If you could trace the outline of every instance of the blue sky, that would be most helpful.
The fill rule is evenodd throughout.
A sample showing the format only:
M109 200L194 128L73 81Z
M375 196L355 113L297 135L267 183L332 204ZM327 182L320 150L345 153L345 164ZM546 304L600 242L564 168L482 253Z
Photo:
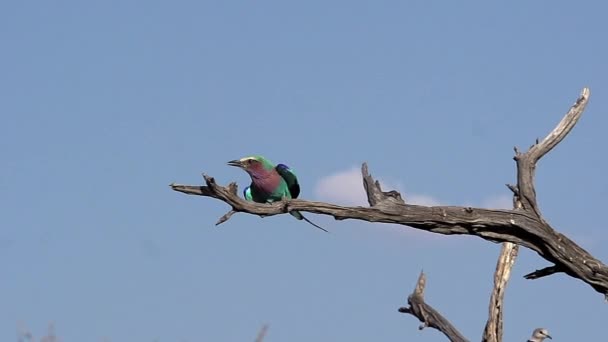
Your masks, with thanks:
M349 203L360 201L361 190L354 167L367 160L374 175L420 202L459 205L497 206L509 202L505 183L514 181L513 146L527 147L557 124L584 86L591 87L591 101L580 123L559 147L539 163L536 191L546 219L603 261L608 260L603 216L608 196L608 163L602 148L608 145L608 86L605 2L545 1L512 3L401 1L225 1L25 1L0 3L0 157L0 206L0 341L11 341L22 324L40 338L51 321L64 341L252 341L263 323L270 325L266 341L445 341L437 331L418 331L416 319L396 312L412 290L421 268L428 274L427 299L472 340L480 338L485 322L493 271L500 246L471 237L443 237L400 227L309 216L333 232L327 235L287 216L264 218L239 214L217 229L213 224L229 208L217 201L174 193L167 185L172 182L198 184L204 171L224 183L234 180L245 186L248 176L224 164L229 160L257 153L296 168L303 187L302 198ZM562 275L534 281L523 280L522 275L548 264L532 252L521 250L505 299L505 341L525 340L535 327L545 326L559 342L603 337L608 306L588 285Z

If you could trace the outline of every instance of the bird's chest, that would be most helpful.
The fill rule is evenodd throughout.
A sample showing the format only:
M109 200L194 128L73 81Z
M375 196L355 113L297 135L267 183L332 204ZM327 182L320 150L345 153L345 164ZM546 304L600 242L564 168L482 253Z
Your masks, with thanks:
M264 179L258 180L254 180L251 185L251 189L252 199L256 202L269 202L278 201L285 197L289 198L291 197L289 193L288 188L284 180L280 177L276 178Z

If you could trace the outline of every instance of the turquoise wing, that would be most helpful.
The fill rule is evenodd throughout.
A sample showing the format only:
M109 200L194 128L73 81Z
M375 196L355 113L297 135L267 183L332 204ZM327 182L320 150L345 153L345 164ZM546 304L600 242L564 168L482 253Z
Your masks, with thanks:
M253 201L253 196L251 191L251 187L249 186L245 188L243 192L244 198L248 201Z

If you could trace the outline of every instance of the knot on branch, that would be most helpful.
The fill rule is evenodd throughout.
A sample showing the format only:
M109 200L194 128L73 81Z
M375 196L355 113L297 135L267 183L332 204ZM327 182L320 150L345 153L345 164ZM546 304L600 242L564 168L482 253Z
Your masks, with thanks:
M514 151L515 155L514 155L513 159L517 161L521 156L522 154L519 150L517 146L515 146L513 147Z
M206 174L203 174L203 177L206 183L210 190L215 191L217 187L217 183L215 181L214 177L210 176Z
M231 182L227 187L228 191L232 194L236 196L238 196L238 186L236 182Z
M280 202L278 202L283 213L288 213L291 211L289 207L290 205L291 200L287 198L283 198Z

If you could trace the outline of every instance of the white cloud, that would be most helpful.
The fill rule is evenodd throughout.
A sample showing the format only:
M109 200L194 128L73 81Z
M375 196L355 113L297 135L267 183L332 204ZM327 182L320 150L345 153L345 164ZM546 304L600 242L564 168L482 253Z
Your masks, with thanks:
M512 209L513 205L512 196L504 195L495 196L489 197L483 200L480 205L482 208L495 209Z
M357 167L353 167L347 170L337 172L321 179L317 184L315 188L315 195L322 200L333 202L340 204L347 205L368 206L367 197L363 185L361 170ZM431 196L422 194L410 194L403 191L401 186L395 186L385 182L383 180L379 180L382 187L383 191L396 190L400 192L405 198L407 203L412 204L431 206L440 205L440 202Z
M314 191L316 197L322 200L344 205L367 206L367 199L363 184L361 172L359 167L354 166L349 169L337 172L323 178L317 182ZM414 194L403 191L403 187L398 183L387 183L379 178L383 191L396 190L400 192L406 199L406 203L411 204L430 206L437 206L446 204L429 195L423 194ZM479 206L483 208L498 209L512 209L512 197L506 194L487 197L478 204L466 203L460 204L464 206Z
M353 167L353 168L343 171L338 172L321 179L315 187L315 195L319 198L323 200L345 205L358 205L362 206L367 204L367 199L363 184L361 173L357 167Z
M368 206L366 194L363 185L362 176L359 167L354 166L348 169L334 173L318 181L314 189L315 196L320 200L342 205L359 206ZM396 190L400 192L406 199L406 203L427 206L437 206L446 204L429 195L423 194L413 194L403 190L404 187L398 182L392 182L388 183L379 179L383 191ZM501 195L489 196L477 204L469 203L453 204L456 205L469 206L496 209L512 209L512 197L506 194ZM390 224L380 224L379 226L397 232L405 232L408 239L413 237L425 239L440 240L446 239L450 241L457 241L452 237L448 237L443 235L431 234L415 229L404 228L403 226Z
M427 195L415 194L409 194L405 193L406 201L409 204L421 205L426 206L438 206L442 204L436 199L432 197Z
M360 206L368 206L367 198L363 184L360 168L354 166L349 169L337 172L323 178L317 182L314 191L316 197L321 200L343 205ZM403 187L398 184L394 185L378 179L381 185L383 191L396 190L406 196L406 202L410 204L424 205L431 206L440 205L439 201L428 195L418 194L411 194L401 191ZM390 232L399 232L400 237L403 232L408 238L419 237L426 239L437 239L441 237L414 229L392 224L373 224L379 228L384 229Z

